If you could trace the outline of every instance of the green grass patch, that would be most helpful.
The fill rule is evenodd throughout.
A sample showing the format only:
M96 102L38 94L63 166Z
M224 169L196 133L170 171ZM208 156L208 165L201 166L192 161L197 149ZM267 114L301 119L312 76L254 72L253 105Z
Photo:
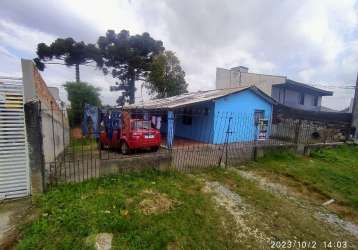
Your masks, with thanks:
M105 232L113 234L112 249L220 249L237 248L233 240L231 230L223 226L221 220L223 213L215 207L209 194L201 192L202 184L195 179L179 173L150 171L151 172L135 173L106 177L77 184L66 185L60 186L40 197L35 203L41 209L40 217L36 221L22 229L21 239L15 249L92 249L88 243L94 234ZM173 202L170 209L151 214L145 214L141 209L141 202L152 193L159 193L164 195Z
M358 147L353 145L343 145L335 148L327 149L320 149L312 152L311 157L298 156L289 152L271 152L267 154L257 162L249 163L258 171L267 171L283 175L290 177L315 189L325 195L334 198L343 204L347 205L357 212L358 208Z
M86 137L78 139L72 138L71 139L70 144L68 148L70 154L71 152L78 153L85 152L95 150L98 148L98 142L93 138L89 138Z

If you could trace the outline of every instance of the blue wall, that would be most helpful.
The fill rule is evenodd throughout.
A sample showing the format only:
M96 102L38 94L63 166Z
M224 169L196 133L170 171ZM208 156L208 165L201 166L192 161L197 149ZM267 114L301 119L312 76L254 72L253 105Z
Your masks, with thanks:
M268 102L250 90L244 91L221 98L215 101L214 116L214 132L213 143L218 144L225 143L226 135L228 135L228 142L251 141L257 138L258 131L254 119L255 110L264 110L265 118L271 122L272 112L272 104ZM229 124L230 117L231 117L229 134L227 133Z
M250 90L247 90L234 94L212 101L200 104L194 104L189 107L192 111L192 120L191 125L183 123L184 109L178 109L174 110L174 136L208 143L219 144L225 143L226 135L228 135L228 143L257 140L258 130L255 124L254 116L255 110L263 110L265 118L269 120L269 126L268 130L270 132L272 112L272 104ZM163 120L161 132L166 135L166 122ZM230 134L226 133L230 122Z
M184 114L182 109L174 111L175 118L174 125L174 134L175 136L194 140L208 143L212 143L214 132L213 122L214 118L214 102L209 102L195 105L192 105L189 107L192 111L192 124L188 125L183 123L183 116ZM205 115L205 110L208 112Z

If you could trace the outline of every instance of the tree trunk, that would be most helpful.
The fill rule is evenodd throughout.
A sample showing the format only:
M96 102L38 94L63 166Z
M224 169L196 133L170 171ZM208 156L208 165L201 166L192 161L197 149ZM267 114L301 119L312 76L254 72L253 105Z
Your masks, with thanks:
M80 75L79 64L76 64L75 67L76 78L76 82L80 82Z

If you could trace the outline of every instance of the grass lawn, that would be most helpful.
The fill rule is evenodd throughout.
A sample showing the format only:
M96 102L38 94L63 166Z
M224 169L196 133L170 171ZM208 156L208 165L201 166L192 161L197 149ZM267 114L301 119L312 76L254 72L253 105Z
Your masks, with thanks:
M249 165L253 167L257 171L263 174L268 173L272 175L282 175L288 177L306 185L328 197L332 197L339 202L350 207L353 211L358 212L358 146L350 145L344 145L336 148L328 149L322 149L312 152L311 157L298 156L292 153L286 152L271 152L257 162L251 162Z
M238 247L232 240L231 230L228 225L223 226L220 218L226 214L213 206L209 195L201 192L201 184L193 179L183 174L167 172L147 172L101 178L80 184L61 186L49 192L37 201L37 206L41 208L40 218L31 224L24 227L17 249L92 249L90 244L85 242L94 234L104 232L113 233L113 249L175 249L179 248L190 249L233 249ZM153 198L158 198L157 203Z
M313 209L308 203L298 203L287 197L277 195L261 188L253 181L242 177L237 169L224 169L220 168L189 174L153 171L125 174L100 178L82 183L59 186L36 199L36 206L40 211L38 219L22 227L19 241L15 249L93 249L93 237L99 233L113 233L112 249L271 249L270 241L313 241L317 243L316 249L323 249L323 242L347 241L349 246L345 249L357 249L358 240L341 228L335 226L317 217L317 208ZM272 154L257 162L249 163L254 171L287 176L308 185L357 209L357 176L358 148L345 146L334 149L327 149L314 152L311 158L296 156L286 152Z

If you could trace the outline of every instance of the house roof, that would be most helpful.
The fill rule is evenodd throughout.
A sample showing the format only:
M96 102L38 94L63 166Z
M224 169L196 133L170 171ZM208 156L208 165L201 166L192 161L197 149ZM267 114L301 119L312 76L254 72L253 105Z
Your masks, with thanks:
M214 90L193 92L166 98L156 99L147 101L142 103L127 105L122 108L127 109L170 109L182 107L187 106L192 104L196 104L210 101L214 100L233 94L247 90L253 91L254 93L263 98L270 103L275 104L276 101L254 86L248 86L246 87L235 88L223 89L218 89Z
M276 84L273 86L284 87L288 87L296 89L303 89L314 94L317 94L321 96L332 96L333 94L333 92L332 91L328 91L317 88L306 84L295 81L288 79L283 83L281 84Z

